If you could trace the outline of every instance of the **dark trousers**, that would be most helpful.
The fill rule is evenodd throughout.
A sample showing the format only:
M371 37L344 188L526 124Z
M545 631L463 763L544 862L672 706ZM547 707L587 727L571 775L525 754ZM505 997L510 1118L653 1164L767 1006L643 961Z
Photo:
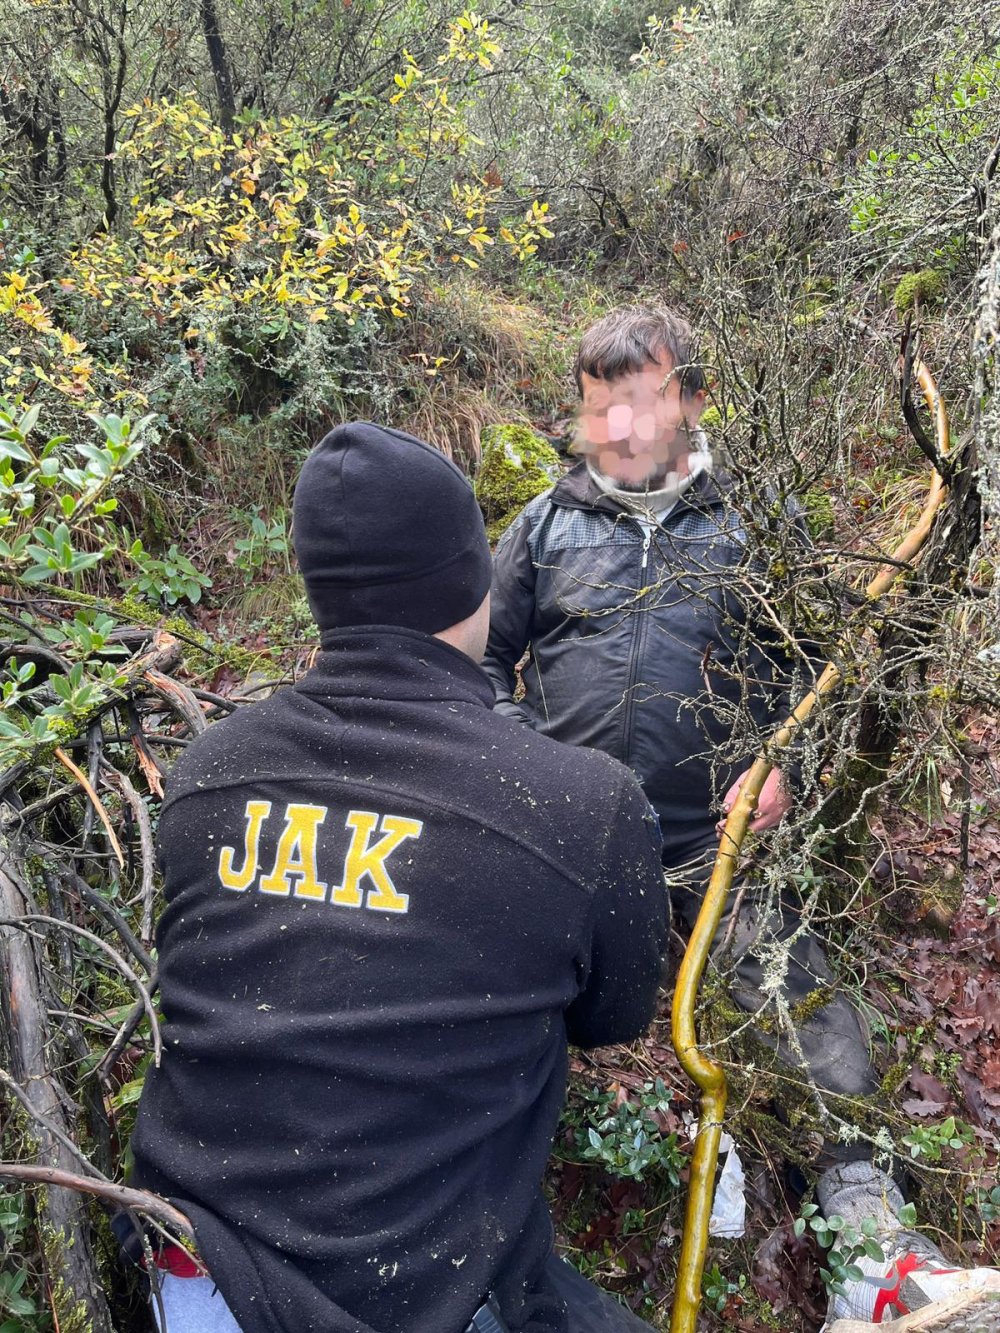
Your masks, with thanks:
M553 1254L546 1268L546 1276L565 1306L567 1317L567 1333L649 1333L652 1327L632 1313L611 1296L589 1281L568 1263Z
M871 1062L868 1033L860 1012L836 988L836 981L821 943L810 931L795 937L801 926L798 911L790 901L770 910L750 885L737 908L739 884L732 891L713 944L713 960L727 965L731 975L730 992L735 1003L750 1014L766 1003L763 987L767 956L774 944L788 944L788 961L781 993L790 1011L822 988L830 988L829 998L794 1028L799 1050L777 1026L774 1035L758 1033L792 1071L804 1068L819 1090L848 1097L874 1093L880 1084ZM698 914L718 844L714 837L693 849L668 849L665 858L675 915L691 930ZM852 1145L846 1157L868 1156L866 1148ZM830 1146L836 1160L845 1160L845 1148Z
M581 1275L567 1263L553 1254L548 1261L545 1271L547 1289L564 1304L566 1315L566 1333L650 1333L651 1327ZM161 1299L164 1322L161 1322L161 1303L153 1302L158 1333L239 1333L239 1326L210 1277L180 1278L165 1275L162 1280Z

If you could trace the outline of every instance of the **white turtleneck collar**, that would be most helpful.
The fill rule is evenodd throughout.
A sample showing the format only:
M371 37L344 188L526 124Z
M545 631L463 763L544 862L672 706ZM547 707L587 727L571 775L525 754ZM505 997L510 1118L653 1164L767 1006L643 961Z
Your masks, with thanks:
M612 479L597 471L588 460L588 472L599 489L624 508L657 523L662 522L699 475L712 473L714 460L704 431L698 429L692 432L692 448L688 456L688 473L682 477L675 472L668 473L659 489L640 492L619 489Z

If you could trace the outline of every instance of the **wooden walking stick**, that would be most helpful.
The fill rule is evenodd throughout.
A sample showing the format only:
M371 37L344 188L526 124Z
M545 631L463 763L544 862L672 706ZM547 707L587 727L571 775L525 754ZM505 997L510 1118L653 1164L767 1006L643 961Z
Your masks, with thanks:
M727 1092L724 1068L699 1049L695 1020L696 995L732 884L740 850L764 783L773 768L776 755L786 749L819 700L841 682L841 669L829 661L812 692L806 696L773 735L764 752L754 761L726 820L708 887L678 973L672 1009L672 1040L682 1066L701 1090L699 1129L691 1161L688 1194L670 1333L695 1333L717 1164ZM865 595L871 602L881 597L921 550L931 530L935 516L947 494L947 484L936 466L920 518L866 588ZM943 460L949 453L949 428L945 408L929 370L919 361L912 366L935 424L938 460ZM904 370L904 396L909 369L908 356Z

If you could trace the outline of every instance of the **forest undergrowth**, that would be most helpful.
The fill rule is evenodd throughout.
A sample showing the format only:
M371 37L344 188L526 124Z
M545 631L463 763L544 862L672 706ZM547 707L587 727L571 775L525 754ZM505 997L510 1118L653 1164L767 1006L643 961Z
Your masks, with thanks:
M725 975L708 976L698 1020L731 1079L728 1121L746 1170L746 1235L710 1243L702 1326L815 1331L853 1240L823 1231L808 1210L820 1120L909 1172L918 1223L965 1263L1000 1258L1000 642L1000 397L995 349L1000 331L1000 52L996 4L726 0L650 15L642 5L501 2L489 15L397 0L381 6L206 0L200 8L113 0L16 1L0 19L0 771L0 1156L0 1333L147 1333L149 1314L108 1230L108 1208L143 1206L126 1192L127 1142L143 1078L158 1044L154 923L160 902L153 852L159 803L172 761L209 724L306 671L317 646L290 544L291 494L304 453L335 422L361 416L411 430L449 452L476 480L484 428L508 421L532 428L564 454L574 430L573 350L586 324L616 303L667 300L694 321L711 389L705 426L733 485L755 563L745 582L791 643L804 633L839 661L845 684L801 745L802 798L784 826L747 850L763 893L797 893L869 1024L882 1090L870 1105L837 1110L771 1060L726 999ZM561 1245L573 1261L659 1328L668 1322L696 1100L671 1048L667 994L651 1034L631 1047L573 1056L570 1098L546 1181ZM917 518L934 465L950 492L921 562L873 606L858 591ZM948 459L913 386L918 357L932 370L952 424ZM767 736L743 723L723 761L756 755ZM795 496L813 543L806 560L782 519Z

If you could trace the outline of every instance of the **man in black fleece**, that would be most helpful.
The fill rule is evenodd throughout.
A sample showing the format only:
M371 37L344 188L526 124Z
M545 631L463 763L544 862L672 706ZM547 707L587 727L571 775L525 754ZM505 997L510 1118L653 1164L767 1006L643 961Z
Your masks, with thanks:
M408 436L361 422L334 429L307 459L295 494L294 541L324 651L300 683L217 724L189 748L172 774L158 829L167 905L157 928L165 1055L144 1089L133 1145L138 1182L171 1198L191 1219L209 1279L167 1260L162 1294L168 1333L239 1329L247 1333L457 1333L468 1329L571 1333L647 1327L553 1256L552 1229L540 1182L566 1091L567 1041L588 1047L635 1038L651 1020L669 921L655 820L634 776L609 756L552 742L492 712L493 687L478 665L488 626L490 557L481 518L466 480L444 456Z

